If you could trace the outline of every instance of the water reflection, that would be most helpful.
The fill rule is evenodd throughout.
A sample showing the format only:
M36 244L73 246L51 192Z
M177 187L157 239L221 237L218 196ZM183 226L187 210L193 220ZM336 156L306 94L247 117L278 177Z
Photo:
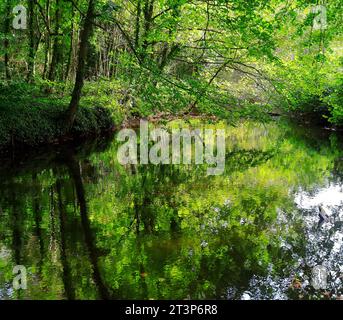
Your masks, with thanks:
M80 147L61 148L44 154L27 157L23 156L2 164L0 187L0 299L116 299L120 298L153 299L163 298L186 299L218 298L223 299L293 299L324 298L337 299L342 293L342 223L343 205L341 175L341 141L335 136L326 136L320 131L297 128L284 123L264 125L245 123L235 127L227 127L228 136L226 170L224 176L208 177L204 166L120 166L116 158L116 141L103 141ZM28 290L12 290L12 267L19 263L28 267ZM311 286L311 268L322 264L329 270L328 289L316 290ZM318 205L328 205L335 219L319 226Z

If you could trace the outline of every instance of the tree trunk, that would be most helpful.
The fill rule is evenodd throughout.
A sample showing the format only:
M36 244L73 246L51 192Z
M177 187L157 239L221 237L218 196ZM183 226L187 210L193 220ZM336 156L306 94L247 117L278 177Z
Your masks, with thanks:
M75 11L73 6L72 5L71 12L71 16L72 22L70 36L70 47L68 56L68 60L64 77L64 80L67 81L69 77L71 63L73 55L74 50L74 36L75 28L74 23Z
M4 29L5 36L4 43L5 54L4 54L5 74L5 76L6 80L10 80L10 76L9 59L9 37L10 29L11 9L11 5L10 0L7 0L6 7L6 15Z
M50 1L48 0L46 2L45 11L46 9L46 22L47 28L45 38L45 53L44 64L43 75L43 79L45 79L47 78L48 70L50 59L51 40L50 37Z
M32 83L34 78L35 50L35 41L34 36L35 38L34 29L34 3L32 0L28 0L29 22L29 45L28 66L28 70L27 81L31 83L31 81Z
M144 32L142 50L142 54L141 59L144 61L147 55L147 49L149 45L147 38L149 34L151 28L154 9L154 0L148 1L150 0L145 0L145 4L143 12L144 14Z
M60 0L56 0L55 24L54 36L54 40L52 56L48 78L51 81L55 80L56 74L56 69L59 63L60 57L61 48L60 37L60 23L61 17Z
M135 48L137 51L139 44L140 28L140 24L141 8L141 0L138 0L137 6L136 19L135 36Z
M89 39L91 35L93 28L94 17L95 11L95 0L89 0L88 8L80 38L80 43L78 59L78 64L76 72L76 77L73 91L71 101L68 108L67 113L67 130L70 130L75 120L76 114L78 109L81 96L81 92L84 84L84 78L86 66L86 60L89 47Z

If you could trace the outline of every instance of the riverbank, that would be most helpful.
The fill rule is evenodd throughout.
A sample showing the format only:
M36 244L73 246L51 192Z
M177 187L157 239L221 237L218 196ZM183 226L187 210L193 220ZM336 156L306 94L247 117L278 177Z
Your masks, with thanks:
M63 119L65 108L54 104L43 106L36 106L32 108L21 106L11 109L11 113L10 111L0 107L0 151L5 152L10 149L14 149L24 147L35 147L40 145L60 143L67 140L71 140L94 136L110 131L114 130L114 125L109 112L106 108L94 107L81 107L77 115L74 125L70 131L66 133L65 128L65 123Z
M79 139L101 135L107 132L113 131L115 126L110 110L104 107L99 106L81 105L78 111L75 122L71 130L66 131L65 114L70 98L69 95L64 95L59 92L55 93L48 92L45 88L27 85L10 84L6 86L0 86L0 153L5 153L10 150L20 149L24 147L35 147L43 145L50 145L62 143L66 141Z
M0 154L20 151L24 149L65 144L71 141L85 140L101 136L105 136L113 132L116 128L125 127L138 127L141 119L136 117L127 118L119 124L114 121L109 108L97 106L93 107L87 106L81 106L78 112L74 125L70 131L66 133L64 117L67 105L53 99L43 104L27 105L21 101L16 105L3 106L0 102ZM299 121L299 118L288 114L286 117L304 126L313 126L334 131L343 131L339 128L333 127L326 122L325 125L312 120L304 121ZM145 118L150 122L172 121L181 117L180 115L173 115L166 113L158 113ZM189 114L184 119L200 119L204 120L219 121L218 117L209 115ZM268 115L273 118L272 114Z
M162 122L174 120L178 118L189 119L199 118L215 121L226 116L199 112L190 112L182 113L182 109L176 113L148 110L142 110L138 107L133 111L121 104L122 90L118 86L108 87L100 84L86 83L84 90L84 96L77 114L75 123L70 131L66 131L65 112L70 100L70 89L66 84L42 82L31 84L20 82L14 82L0 83L0 154L19 151L23 148L32 148L43 146L63 144L67 141L72 141L103 136L117 128L124 127L137 127L141 118L145 118L150 122ZM304 125L314 125L336 131L341 131L329 123L327 119L318 114L307 114L295 112L283 114L294 121L299 121ZM279 112L275 113L260 110L257 116L253 112L252 117L256 117L263 122L283 115ZM228 122L239 120L234 117ZM248 119L249 114L245 114Z

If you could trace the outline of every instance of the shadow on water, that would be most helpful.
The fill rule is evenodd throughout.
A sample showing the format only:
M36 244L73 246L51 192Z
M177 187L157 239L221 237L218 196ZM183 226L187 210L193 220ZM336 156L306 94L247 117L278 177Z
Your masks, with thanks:
M342 295L342 223L343 219L342 164L342 140L334 134L313 129L307 129L280 122L264 126L256 123L243 123L235 128L227 127L226 171L222 176L206 176L206 166L166 166L120 165L116 160L117 143L114 139L95 141L78 146L70 145L32 154L19 154L11 159L3 159L0 170L0 299L188 299L216 298L221 299L336 299ZM13 265L24 265L28 271L28 290L12 290ZM312 268L321 264L328 270L327 287L315 290L311 284ZM321 204L330 210L331 220L319 225L318 208Z

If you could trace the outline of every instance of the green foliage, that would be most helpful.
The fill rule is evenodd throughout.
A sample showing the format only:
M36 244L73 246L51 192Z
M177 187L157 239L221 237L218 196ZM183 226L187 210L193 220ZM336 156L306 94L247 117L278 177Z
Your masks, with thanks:
M56 142L66 135L65 128L64 117L67 105L70 98L58 88L62 89L62 85L54 84L54 93L46 93L46 89L51 87L44 82L36 85L30 85L26 83L18 83L13 82L0 84L0 147L5 148L18 145L35 146L40 144L44 144ZM109 111L99 106L94 106L84 105L78 112L75 123L72 129L72 136L79 137L97 134L113 127L112 117Z
M329 107L330 112L331 116L329 120L333 123L338 125L342 125L343 123L343 79L342 75L341 75L337 82L337 85L331 88L330 92L328 94L323 100Z
M183 115L196 113L214 115L234 123L240 118L254 118L264 121L268 112L281 110L312 114L319 118L326 117L335 125L341 124L341 88L342 48L342 18L339 0L333 0L325 4L327 23L324 29L314 29L314 21L319 15L312 10L316 5L315 1L298 0L240 1L234 0L214 2L202 1L195 3L182 0L172 1L168 0L154 1L147 0L121 1L96 0L95 4L96 16L90 42L85 73L86 86L81 101L82 105L108 108L116 125L131 118L163 113ZM12 81L22 81L23 77L36 82L37 96L31 104L67 104L76 74L79 38L82 25L89 1L81 0L76 3L57 0L52 1L40 0L32 5L34 20L27 31L9 29L5 18L0 30L0 40L5 44L0 49L0 69L2 78L7 78L6 69ZM13 16L7 11L14 3L10 0L6 0L0 6L0 13L11 20ZM30 104L30 96L17 90L19 103ZM51 94L39 98L41 87ZM4 63L7 57L7 69Z
M342 85L342 16L338 9L339 1L331 1L325 4L327 22L325 28L317 30L313 28L313 19L317 14L311 12L312 5L307 1L294 1L290 6L296 11L282 12L283 25L276 37L278 44L278 63L267 67L281 98L273 102L275 106L282 106L284 110L302 114L303 118L314 117L322 121L326 119L336 125L343 125L342 119L339 115L342 107L341 89Z

